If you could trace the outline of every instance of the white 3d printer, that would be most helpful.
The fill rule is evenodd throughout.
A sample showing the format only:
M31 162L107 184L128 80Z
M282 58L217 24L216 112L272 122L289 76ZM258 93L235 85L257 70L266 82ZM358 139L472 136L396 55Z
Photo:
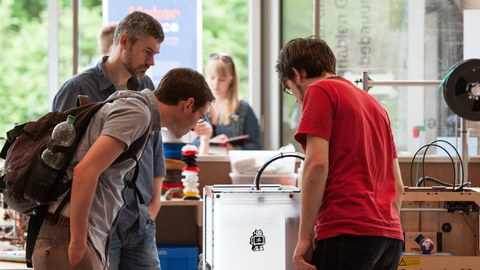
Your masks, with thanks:
M260 177L264 169L272 162L280 158L293 157L304 159L303 155L298 153L282 153L268 160L258 171L253 181L254 185L221 185L205 186L204 191L204 207L203 228L204 232L203 245L203 269L227 270L264 269L286 270L294 269L291 261L296 244L299 224L300 208L300 191L296 186L271 185L260 185Z

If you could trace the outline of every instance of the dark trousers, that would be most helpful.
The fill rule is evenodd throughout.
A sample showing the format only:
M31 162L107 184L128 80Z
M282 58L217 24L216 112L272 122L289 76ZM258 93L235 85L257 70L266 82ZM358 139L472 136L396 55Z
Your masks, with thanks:
M316 242L313 255L312 262L319 270L396 270L401 256L403 244L401 240L383 237L369 236L341 235L340 236L326 239Z

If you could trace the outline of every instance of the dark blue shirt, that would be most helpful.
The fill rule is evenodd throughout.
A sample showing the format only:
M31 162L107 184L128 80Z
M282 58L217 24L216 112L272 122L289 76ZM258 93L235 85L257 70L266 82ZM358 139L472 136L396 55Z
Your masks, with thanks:
M121 238L128 229L137 224L140 226L133 228L144 232L146 222L150 217L147 207L152 198L153 182L154 176L165 176L165 163L163 153L163 146L161 136L159 132L154 132L150 137L146 145L142 156L139 161L139 173L136 183L146 204L140 204L136 196L131 188L126 188L124 192L125 206L119 214L117 229ZM107 55L100 60L95 67L90 68L66 81L55 96L53 103L53 110L59 111L68 109L76 106L78 95L87 95L90 102L107 100L106 99L117 90L106 74L104 67L104 63L108 57ZM142 77L131 77L127 83L128 90L133 90L140 91L146 88L154 91L154 84L148 76ZM125 180L129 180L132 176L128 174ZM135 223L138 218L139 222Z

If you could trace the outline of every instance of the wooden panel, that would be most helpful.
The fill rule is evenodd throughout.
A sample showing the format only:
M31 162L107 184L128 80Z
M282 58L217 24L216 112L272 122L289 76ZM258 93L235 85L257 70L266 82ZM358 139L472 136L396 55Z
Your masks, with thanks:
M202 246L201 237L198 232L199 232L197 222L197 206L185 205L187 206L172 205L174 206L163 205L155 221L156 223L156 239L157 243L182 244Z
M200 169L198 176L199 176L199 189L202 195L203 193L203 188L205 185L224 184L232 184L231 179L229 176L231 169L229 161L216 161L212 162L206 161L198 161L198 165Z

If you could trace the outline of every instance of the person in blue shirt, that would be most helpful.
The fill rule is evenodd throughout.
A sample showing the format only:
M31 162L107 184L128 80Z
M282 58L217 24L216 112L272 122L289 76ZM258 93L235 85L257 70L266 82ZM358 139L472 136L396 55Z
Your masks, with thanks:
M262 149L260 138L260 128L257 118L249 104L238 97L238 80L234 62L232 57L226 54L212 53L205 69L205 77L216 100L211 106L209 111L206 116L208 122L198 126L196 131L199 136L194 143L200 146L200 153L205 154L211 141L224 142L233 137L244 135L250 135L247 140L236 143L225 143L226 150L258 150Z

